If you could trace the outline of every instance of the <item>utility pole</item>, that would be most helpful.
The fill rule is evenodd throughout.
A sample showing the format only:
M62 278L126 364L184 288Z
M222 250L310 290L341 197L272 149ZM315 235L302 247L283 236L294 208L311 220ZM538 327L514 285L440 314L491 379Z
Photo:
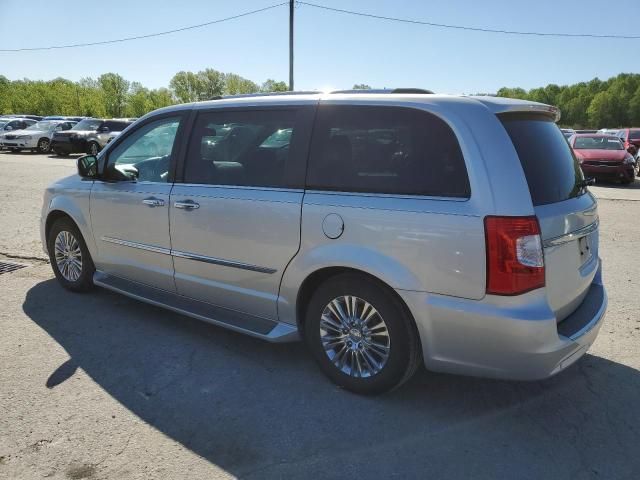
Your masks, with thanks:
M289 90L292 91L294 90L294 29L294 8L295 0L289 0L289 14L290 12L289 21Z

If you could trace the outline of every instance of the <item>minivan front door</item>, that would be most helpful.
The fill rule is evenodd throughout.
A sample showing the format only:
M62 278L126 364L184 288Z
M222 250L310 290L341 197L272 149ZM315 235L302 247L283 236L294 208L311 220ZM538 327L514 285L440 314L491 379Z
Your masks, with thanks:
M176 154L175 140L181 121L181 115L173 115L149 122L132 131L109 151L103 181L96 181L92 189L90 203L93 232L98 251L96 267L101 272L169 291L175 291L169 231L169 202L172 185L172 159Z
M253 316L276 320L279 285L285 268L298 251L300 242L300 221L305 167L311 121L315 105L256 110L239 110L217 109L200 113L196 119L185 162L183 183L177 182L171 194L170 225L177 291L182 295Z

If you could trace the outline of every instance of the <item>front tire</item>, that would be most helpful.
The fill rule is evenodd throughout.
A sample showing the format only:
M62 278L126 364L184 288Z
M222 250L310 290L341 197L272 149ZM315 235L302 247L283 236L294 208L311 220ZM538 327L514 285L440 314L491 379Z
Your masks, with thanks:
M64 288L76 292L85 292L93 288L93 275L95 271L95 267L81 233L73 221L68 218L59 218L52 226L47 240L47 244L51 266L57 279Z
M332 277L320 286L312 296L306 314L304 329L306 343L322 371L335 383L343 388L359 394L378 394L397 388L411 377L419 365L421 357L421 349L416 327L405 305L389 288L363 275L347 273Z
M38 141L37 150L41 153L49 153L51 149L51 147L50 142L48 138L43 138Z

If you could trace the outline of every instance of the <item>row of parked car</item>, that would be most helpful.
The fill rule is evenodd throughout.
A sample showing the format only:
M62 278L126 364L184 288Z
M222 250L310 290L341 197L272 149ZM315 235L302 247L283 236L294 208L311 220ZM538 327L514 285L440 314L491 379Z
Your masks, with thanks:
M640 128L625 128L623 129L579 130L563 129L563 132L577 159L585 176L597 179L618 180L626 184L632 183L639 174L640 162L639 154L640 150Z
M47 153L52 151L58 155L63 156L73 153L83 153L96 154L117 135L136 119L131 118L113 119L104 119L81 117L69 117L59 116L41 117L33 115L8 115L0 117L0 149L4 148L16 152L27 150L34 152Z

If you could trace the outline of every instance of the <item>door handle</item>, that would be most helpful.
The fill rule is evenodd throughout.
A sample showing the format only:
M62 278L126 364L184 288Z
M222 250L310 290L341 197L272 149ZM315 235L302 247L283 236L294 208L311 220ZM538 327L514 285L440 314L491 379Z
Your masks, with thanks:
M164 206L165 203L164 200L155 198L156 197L149 197L151 198L146 198L142 200L142 203L151 207L159 207Z
M179 209L190 210L194 210L200 208L199 204L191 200L187 200L183 201L178 201L174 203L174 207Z

